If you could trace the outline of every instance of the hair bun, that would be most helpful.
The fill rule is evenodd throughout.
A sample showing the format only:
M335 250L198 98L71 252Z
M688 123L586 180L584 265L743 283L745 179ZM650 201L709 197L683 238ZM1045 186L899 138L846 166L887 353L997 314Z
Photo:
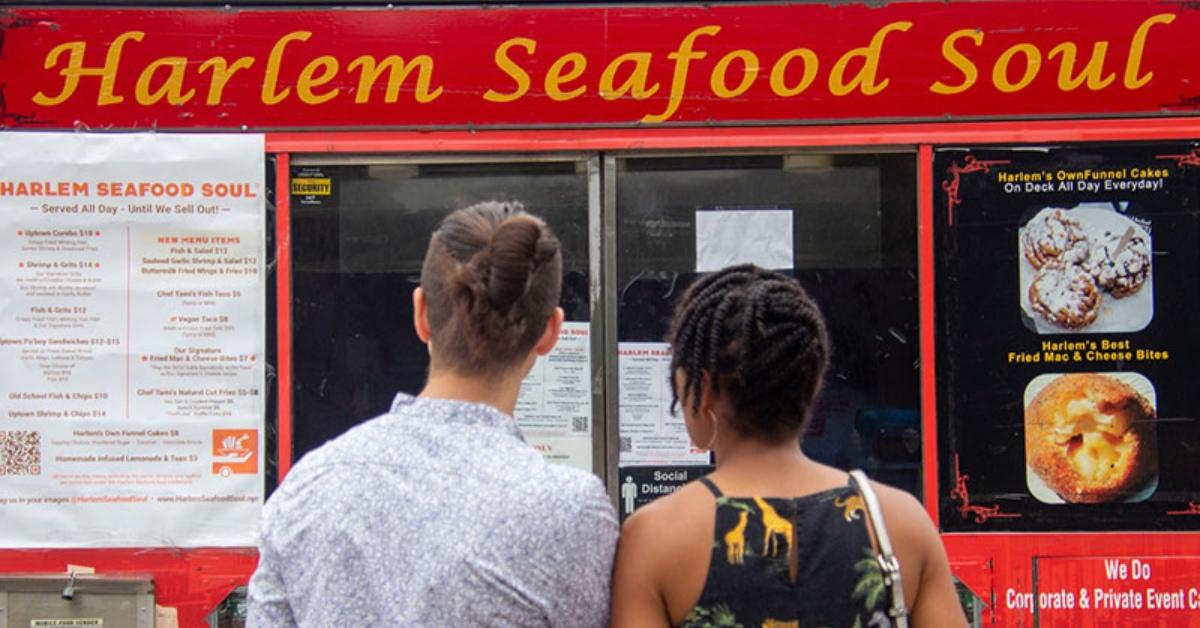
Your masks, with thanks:
M481 275L486 278L487 298L492 307L502 312L506 311L528 291L533 277L539 263L538 246L542 236L542 224L528 215L513 215L501 222L494 232L488 247L482 252L487 258L487 272Z
M422 286L426 296L431 334L438 348L434 361L440 368L449 367L468 373L480 373L509 365L524 358L540 337L559 300L561 287L561 256L559 243L549 227L537 217L525 214L521 203L489 201L455 211L444 219L432 238L422 269Z

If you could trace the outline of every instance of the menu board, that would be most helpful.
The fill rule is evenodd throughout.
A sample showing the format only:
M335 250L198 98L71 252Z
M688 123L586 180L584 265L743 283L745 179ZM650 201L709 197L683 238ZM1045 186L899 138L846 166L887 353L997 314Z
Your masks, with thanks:
M513 415L527 442L540 451L545 459L592 472L592 413L590 323L566 321L563 325L557 342L549 354L539 357L530 372L523 380Z
M0 133L0 425L0 547L251 546L263 497L264 336L264 142L259 135L124 135Z
M1193 143L1172 143L937 150L935 157L935 280L941 522L945 530L1171 530L1200 528L1200 386L1196 386L1200 333L1200 150Z
M681 408L673 407L670 375L671 351L668 343L636 342L621 342L618 347L619 403L619 462L622 468L628 465L708 465L710 460L709 451L700 449L690 441Z

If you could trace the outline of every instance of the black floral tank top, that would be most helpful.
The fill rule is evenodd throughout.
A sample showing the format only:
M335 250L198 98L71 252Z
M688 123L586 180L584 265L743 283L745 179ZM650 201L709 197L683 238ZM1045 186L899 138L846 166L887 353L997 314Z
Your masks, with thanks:
M727 497L707 478L700 479L717 497L715 536L708 575L699 601L680 626L687 628L791 628L795 627L868 628L892 626L887 613L889 595L869 537L862 500L853 486L841 487L798 498Z

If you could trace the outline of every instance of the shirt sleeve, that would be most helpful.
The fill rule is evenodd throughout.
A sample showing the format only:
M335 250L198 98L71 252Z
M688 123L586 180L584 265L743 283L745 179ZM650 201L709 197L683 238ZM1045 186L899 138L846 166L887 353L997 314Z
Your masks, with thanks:
M248 590L247 628L288 628L296 626L291 607L283 581L281 571L282 565L271 543L266 512L264 513L261 525L259 547L259 564L249 583Z
M557 628L598 627L608 626L609 617L612 570L619 528L613 508L598 479L590 475L582 494L576 494L575 507L563 509L563 517L559 518L558 551L549 554L548 570L555 576L550 581L552 589L547 596L547 614L550 626Z

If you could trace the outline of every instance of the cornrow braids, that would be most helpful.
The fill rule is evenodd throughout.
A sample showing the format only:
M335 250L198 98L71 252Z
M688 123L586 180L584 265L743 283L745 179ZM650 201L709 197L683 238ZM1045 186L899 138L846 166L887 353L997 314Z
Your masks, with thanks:
M699 409L704 375L708 373L710 389L728 393L735 409L734 426L741 434L776 441L803 428L829 360L830 348L825 322L817 305L793 278L751 265L739 265L703 276L682 295L666 338L672 347L671 374L683 370L684 382L681 400L673 384L673 409L679 402L690 403L693 410Z

